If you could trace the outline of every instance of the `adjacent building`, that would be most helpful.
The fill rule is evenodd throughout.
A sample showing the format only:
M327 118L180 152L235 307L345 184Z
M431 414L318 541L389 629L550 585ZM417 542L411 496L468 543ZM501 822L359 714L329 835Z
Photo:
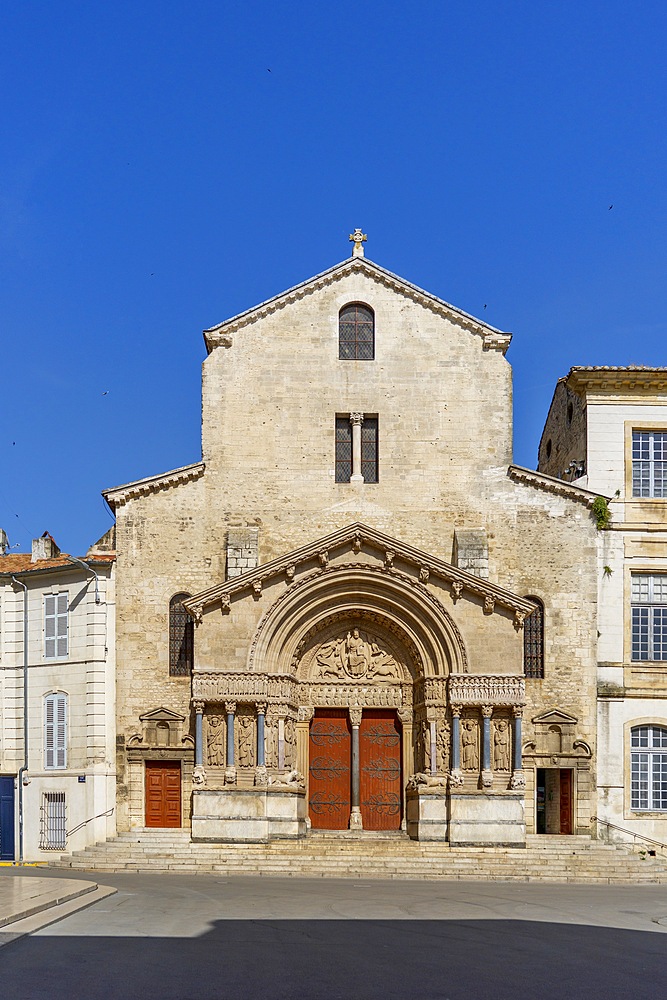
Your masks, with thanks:
M31 554L11 554L4 531L0 531L0 859L5 860L47 860L56 852L76 850L105 839L115 832L115 671L114 529L80 558L61 553L49 533L33 541Z
M557 384L539 448L539 470L610 498L608 504L596 502L599 525L597 578L598 592L597 646L598 749L597 814L603 834L625 840L634 833L667 844L667 369L663 368L574 367Z

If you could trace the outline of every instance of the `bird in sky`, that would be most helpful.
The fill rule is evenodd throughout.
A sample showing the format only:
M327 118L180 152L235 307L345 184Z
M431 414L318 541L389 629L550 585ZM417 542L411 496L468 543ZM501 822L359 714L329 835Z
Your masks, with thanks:
M102 395L105 396L109 393L109 390L106 390L102 392Z
M608 210L612 210L614 206L612 205L614 204L610 204Z

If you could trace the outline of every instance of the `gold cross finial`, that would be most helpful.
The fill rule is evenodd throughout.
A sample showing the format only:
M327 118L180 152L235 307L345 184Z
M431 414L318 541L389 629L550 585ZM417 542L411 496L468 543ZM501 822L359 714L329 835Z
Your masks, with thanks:
M362 244L367 241L367 235L363 233L360 228L356 228L352 235L351 233L348 239L354 243L352 255L355 257L364 257L364 252Z

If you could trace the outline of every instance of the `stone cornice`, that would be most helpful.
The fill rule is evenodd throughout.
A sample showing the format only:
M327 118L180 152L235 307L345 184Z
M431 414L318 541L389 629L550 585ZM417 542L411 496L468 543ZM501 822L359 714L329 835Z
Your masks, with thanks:
M508 477L513 480L538 489L582 504L591 509L596 498L601 495L581 488L554 477L518 466L512 465L508 469ZM604 497L608 502L610 497Z
M504 355L511 343L511 334L498 330L430 293L390 272L366 258L356 258L352 257L264 302L204 331L203 335L208 353L218 346L228 347L232 345L234 333L252 323L354 273L362 273L396 292L409 298L431 311L443 316L482 338L484 350L498 350Z
M568 388L580 395L593 391L609 393L638 391L649 392L667 392L667 368L635 366L622 367L604 366L596 366L586 367L571 367L566 379Z
M205 472L205 466L203 462L199 462L165 473L102 491L103 496L113 510L132 499L175 487L184 483L198 479Z
M228 608L231 595L250 591L256 596L260 595L264 582L278 575L283 575L289 584L294 580L296 568L304 563L316 561L320 572L325 573L333 552L350 546L353 552L358 552L365 545L378 552L378 561L389 575L396 573L392 565L397 558L406 563L416 571L414 586L427 586L431 576L451 584L454 601L458 599L464 591L483 599L485 613L492 613L496 605L514 611L519 627L535 607L531 602L476 576L361 523L355 523L264 564L242 575L208 589L188 599L182 606L199 621L205 609L217 603Z

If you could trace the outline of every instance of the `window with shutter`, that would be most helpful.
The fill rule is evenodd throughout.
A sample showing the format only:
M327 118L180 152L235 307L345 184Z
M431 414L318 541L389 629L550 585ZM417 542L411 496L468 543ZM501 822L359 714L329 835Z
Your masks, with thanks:
M62 693L48 695L45 700L44 765L46 769L61 769L67 767L67 696Z
M56 594L46 594L44 600L45 624L45 658L62 658L68 656L68 594L65 592Z

